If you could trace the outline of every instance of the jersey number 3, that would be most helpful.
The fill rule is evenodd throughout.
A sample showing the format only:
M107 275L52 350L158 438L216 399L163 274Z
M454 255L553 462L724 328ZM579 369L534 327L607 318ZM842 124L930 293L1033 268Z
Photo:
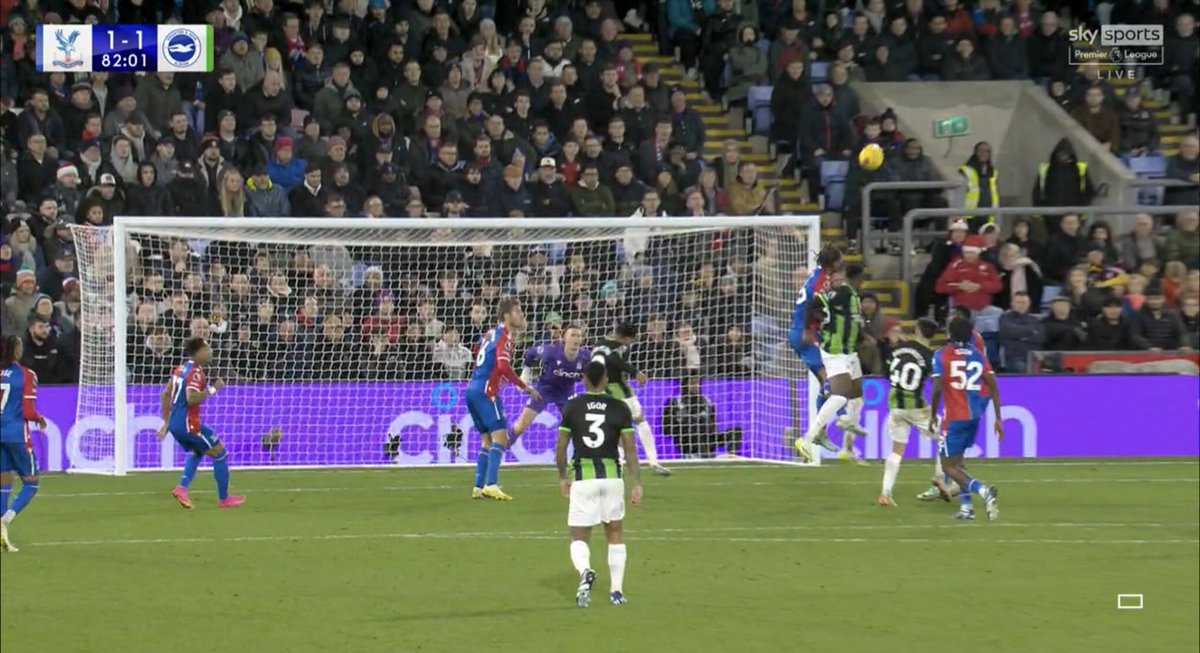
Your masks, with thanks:
M581 439L586 446L593 449L600 447L604 443L606 436L603 427L606 418L604 414L596 413L587 413L584 417L589 424L588 435L583 436Z
M951 362L951 387L957 390L965 390L969 392L978 392L981 388L980 380L982 376L984 367L979 361L960 361Z

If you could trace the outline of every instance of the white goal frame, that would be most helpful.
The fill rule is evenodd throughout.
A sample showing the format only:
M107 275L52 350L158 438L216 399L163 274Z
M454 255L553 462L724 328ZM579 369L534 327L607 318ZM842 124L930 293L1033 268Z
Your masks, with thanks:
M223 218L145 217L116 216L112 229L112 255L115 294L113 306L114 350L114 416L113 475L123 476L130 472L130 416L126 401L129 379L127 342L130 318L126 243L131 231L160 229L176 231L182 226L199 229L285 229L333 232L348 229L395 231L466 228L471 229L585 229L589 228L604 229L724 229L778 227L800 228L806 231L808 269L814 269L821 244L821 216L817 214L785 215L686 217L457 218ZM808 382L806 402L809 421L815 416L819 384ZM802 465L806 463L761 459L762 463ZM294 466L275 466L268 469L303 468ZM741 459L759 461L754 456Z

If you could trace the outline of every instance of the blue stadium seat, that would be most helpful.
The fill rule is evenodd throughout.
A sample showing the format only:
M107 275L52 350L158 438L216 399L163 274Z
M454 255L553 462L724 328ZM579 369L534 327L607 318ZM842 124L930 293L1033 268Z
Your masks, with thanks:
M845 207L845 182L849 167L849 161L823 161L820 168L821 183L825 196L825 210L840 211Z
M816 61L810 63L810 77L813 84L827 82L830 65L830 62Z
M770 109L770 104L773 87L767 86L756 86L748 89L747 108L753 118L754 133L758 135L766 135L770 133L772 121L772 115Z
M1124 159L1127 166L1139 179L1160 179L1166 177L1167 165L1166 159L1161 156L1146 156L1142 157L1128 157ZM1144 205L1162 205L1164 200L1164 187L1145 187L1138 190L1138 203Z

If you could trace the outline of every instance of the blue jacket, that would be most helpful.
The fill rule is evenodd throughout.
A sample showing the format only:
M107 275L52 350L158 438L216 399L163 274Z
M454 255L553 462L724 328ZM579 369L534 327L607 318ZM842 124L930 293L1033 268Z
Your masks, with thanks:
M307 168L307 162L303 159L295 158L287 165L281 164L276 157L268 165L268 174L273 183L278 185L288 193L303 183L305 172Z
M692 0L667 0L667 17L671 32L686 31L693 34L702 27L702 19L699 23L692 7ZM715 0L700 0L706 16L715 12Z

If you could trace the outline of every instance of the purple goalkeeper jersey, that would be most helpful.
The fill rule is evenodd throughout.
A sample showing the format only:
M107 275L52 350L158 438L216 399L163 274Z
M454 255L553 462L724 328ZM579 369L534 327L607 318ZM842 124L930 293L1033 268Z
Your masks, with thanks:
M536 403L532 398L527 405L540 413L549 404L554 404L561 410L568 400L575 392L576 385L582 381L585 367L590 359L590 354L582 347L573 359L568 357L563 343L544 343L526 350L523 364L530 369L540 368L540 373L533 385L542 397L542 401Z

